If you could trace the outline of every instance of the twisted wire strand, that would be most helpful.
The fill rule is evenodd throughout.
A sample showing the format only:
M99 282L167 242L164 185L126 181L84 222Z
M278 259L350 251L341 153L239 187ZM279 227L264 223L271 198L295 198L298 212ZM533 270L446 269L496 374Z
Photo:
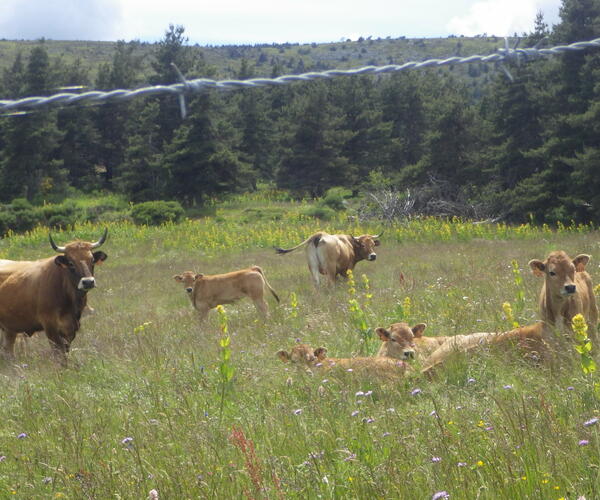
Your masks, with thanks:
M600 47L600 38L591 40L545 48L532 47L528 48L510 48L507 43L495 53L487 55L475 55L464 57L455 56L444 59L430 59L420 62L412 61L401 64L392 64L381 66L366 66L348 70L335 69L318 72L311 72L295 75L286 75L273 78L254 78L246 80L223 80L219 81L203 78L193 79L170 85L158 85L129 90L121 89L109 91L91 91L80 93L60 93L45 97L29 97L16 100L0 100L0 112L16 112L41 108L74 106L81 104L96 105L124 101L136 98L162 94L170 94L180 97L180 104L185 93L192 92L200 92L212 89L228 90L283 85L295 82L303 82L345 76L370 74L374 75L390 73L412 69L447 66L457 64L468 64L476 62L501 64L503 61L518 62L535 58ZM510 79L513 79L505 68L501 66ZM182 104L182 116L186 115Z

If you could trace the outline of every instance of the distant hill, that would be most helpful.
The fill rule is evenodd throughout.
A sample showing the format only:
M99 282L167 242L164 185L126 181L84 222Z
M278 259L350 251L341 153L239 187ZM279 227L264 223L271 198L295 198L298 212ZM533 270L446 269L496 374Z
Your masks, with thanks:
M505 43L502 37L456 37L452 36L447 38L431 38L409 39L404 37L383 39L361 38L357 41L347 41L334 43L237 45L221 46L192 46L204 55L205 60L214 68L218 79L235 77L243 59L247 60L254 69L255 76L271 77L275 66L280 74L292 74L336 68L344 69L370 65L400 64L409 61L419 61L432 58L445 58L453 56L486 55L494 52ZM89 69L92 81L94 81L100 64L111 61L116 43L112 42L44 40L44 44L51 58L61 58L66 62L71 62L79 58L83 66ZM25 58L30 50L40 42L30 41L0 40L0 71L11 66L19 50ZM469 80L472 86L478 87L488 81L488 74L492 68L488 65L477 63L466 65L459 65L449 69ZM155 44L140 43L135 52L143 59L145 67L149 71ZM206 75L185 75L192 78Z

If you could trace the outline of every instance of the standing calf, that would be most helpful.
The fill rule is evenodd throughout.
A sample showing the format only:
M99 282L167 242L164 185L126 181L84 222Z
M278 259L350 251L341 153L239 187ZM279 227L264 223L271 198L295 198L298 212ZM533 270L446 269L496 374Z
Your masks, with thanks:
M201 322L205 319L210 309L222 304L230 304L246 296L250 298L259 312L264 316L268 316L268 306L264 299L264 287L268 288L279 303L279 298L267 281L262 270L258 265L253 267L224 274L212 275L197 274L191 271L187 271L173 277L177 281L183 283L193 306L197 309Z

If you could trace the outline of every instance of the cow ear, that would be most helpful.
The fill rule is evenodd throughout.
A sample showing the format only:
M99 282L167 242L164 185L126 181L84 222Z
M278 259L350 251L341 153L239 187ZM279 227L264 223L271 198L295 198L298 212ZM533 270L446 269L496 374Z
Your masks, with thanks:
M196 280L200 279L204 277L204 274L203 273L200 273L196 274L194 279Z
M385 342L389 340L391 336L391 333L383 327L376 328L376 332L381 340Z
M528 264L532 270L533 274L536 276L543 276L546 268L545 264L541 261L537 259L532 259L534 260L530 260Z
M277 352L277 356L279 357L281 361L286 362L290 361L290 356L288 352L284 350L281 350Z
M182 282L183 280L183 276L181 275L175 275L174 274L173 279L178 282Z
M374 245L376 246L380 246L381 245L381 241L379 239L375 239L374 241Z
M69 266L69 262L67 258L63 255L60 255L56 257L54 261L56 265L60 266L58 267L66 268Z
M94 262L97 266L98 265L102 264L107 258L107 254L101 251L93 252L93 256Z
M414 326L413 326L411 330L412 330L414 336L418 338L423 336L423 333L427 326L425 323L420 323Z
M325 358L326 357L327 349L323 347L320 347L314 350L314 355L317 359L321 360Z
M573 259L573 263L575 266L577 272L581 272L585 271L585 267L589 262L591 257L589 255L585 254L579 254Z

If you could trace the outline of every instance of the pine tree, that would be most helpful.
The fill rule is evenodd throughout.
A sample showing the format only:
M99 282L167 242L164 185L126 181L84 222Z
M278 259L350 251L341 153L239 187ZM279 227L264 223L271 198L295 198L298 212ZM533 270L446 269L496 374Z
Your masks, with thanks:
M356 179L356 170L351 165L347 157L342 156L342 150L353 134L343 129L343 120L338 109L331 105L325 84L321 82L313 82L306 85L306 92L299 96L289 110L288 131L284 140L285 148L276 179L279 187L291 190L300 195L309 194L314 197L322 195L328 188L335 186L352 186Z
M154 100L147 103L138 103L130 108L138 118L130 122L130 127L127 132L128 142L123 164L119 170L120 174L114 181L120 192L127 194L129 201L138 202L161 199L164 195L165 181L165 171L162 164L162 141L160 137L160 132L157 120L159 109L158 102Z

